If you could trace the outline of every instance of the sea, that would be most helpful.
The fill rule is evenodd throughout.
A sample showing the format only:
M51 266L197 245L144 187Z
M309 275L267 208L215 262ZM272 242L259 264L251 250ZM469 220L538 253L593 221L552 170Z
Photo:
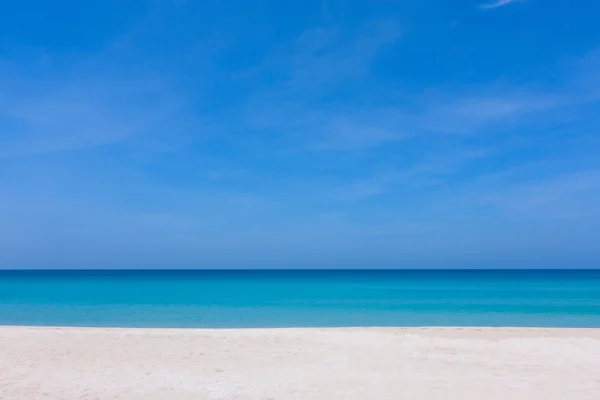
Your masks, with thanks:
M414 327L419 326L561 327L600 327L600 270L118 270L5 271L0 271L0 325L187 328L331 327L380 326Z

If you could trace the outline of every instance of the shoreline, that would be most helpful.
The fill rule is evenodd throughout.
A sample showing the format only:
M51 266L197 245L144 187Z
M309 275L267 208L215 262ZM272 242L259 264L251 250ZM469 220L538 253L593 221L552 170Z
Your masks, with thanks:
M161 400L216 399L328 399L465 399L577 399L584 400L600 398L600 328L425 327L281 328L214 329L0 326L0 398L10 400L33 398L42 400L77 399Z
M419 334L432 335L436 334L458 336L463 335L471 337L477 336L484 339L503 336L512 337L535 338L543 334L561 338L574 337L587 337L600 339L600 328L558 327L540 327L504 326L500 327L482 326L377 326L289 327L211 328L146 327L128 327L74 326L22 325L0 325L0 335L5 331L17 330L40 331L89 332L101 332L149 334L170 334L183 333L214 334L232 332L320 332L329 331L342 332L346 331L351 332L363 331L368 332Z

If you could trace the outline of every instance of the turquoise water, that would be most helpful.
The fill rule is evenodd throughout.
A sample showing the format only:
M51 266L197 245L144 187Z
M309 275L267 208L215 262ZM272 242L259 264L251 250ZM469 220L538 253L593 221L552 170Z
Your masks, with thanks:
M509 326L600 327L600 270L414 271L366 270L362 271L166 271L0 271L0 325L101 326L132 327L219 327L380 326Z

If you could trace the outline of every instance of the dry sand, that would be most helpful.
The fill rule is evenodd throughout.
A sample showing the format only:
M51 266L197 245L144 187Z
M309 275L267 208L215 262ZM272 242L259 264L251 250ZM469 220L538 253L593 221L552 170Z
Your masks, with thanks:
M535 399L600 399L600 330L571 329L399 328L214 330L170 330L0 327L0 400L93 399L195 400L204 399L349 399L372 400L387 399L500 399L504 400Z

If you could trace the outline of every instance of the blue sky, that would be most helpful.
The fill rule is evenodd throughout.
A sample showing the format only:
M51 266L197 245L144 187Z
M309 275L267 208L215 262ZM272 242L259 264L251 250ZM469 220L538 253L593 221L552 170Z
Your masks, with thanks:
M600 29L597 23L600 5L590 0L456 0L306 0L301 2L188 0L4 1L0 15L0 268L224 268L313 268L600 267Z

